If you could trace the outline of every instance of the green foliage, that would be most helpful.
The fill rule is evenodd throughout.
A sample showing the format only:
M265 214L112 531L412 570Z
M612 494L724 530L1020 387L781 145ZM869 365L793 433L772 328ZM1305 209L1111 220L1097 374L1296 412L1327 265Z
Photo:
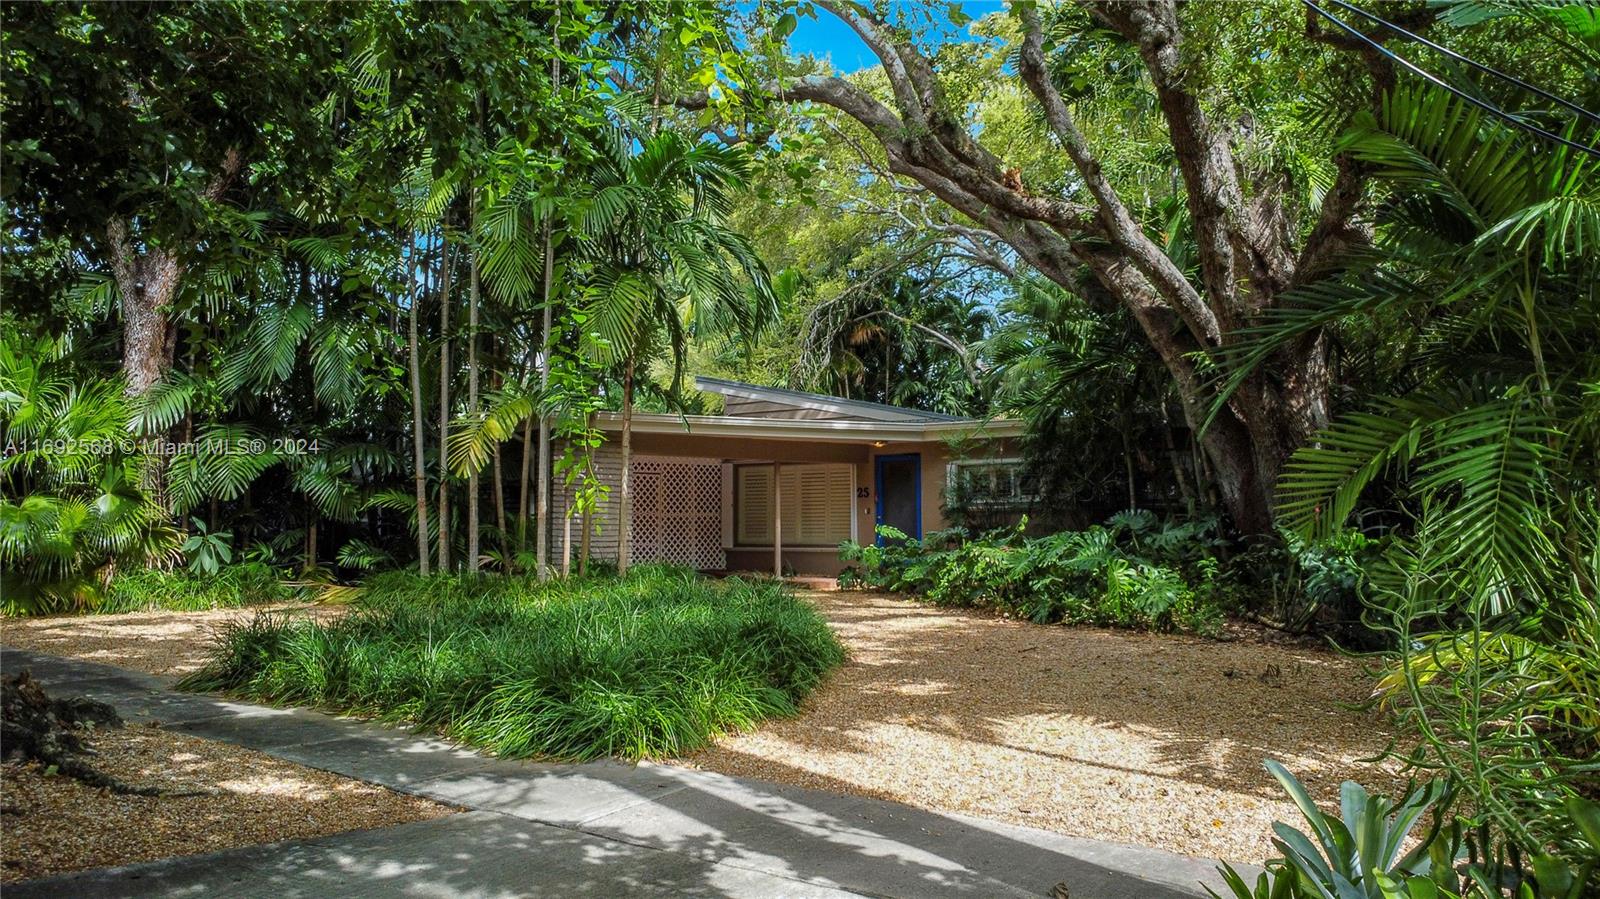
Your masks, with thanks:
M211 576L215 576L223 565L231 563L233 557L231 543L233 535L229 531L210 532L200 519L191 519L195 530L182 544L181 549L189 559L189 570L194 573Z
M1295 531L1280 528L1278 541L1260 541L1235 558L1229 566L1237 586L1252 595L1251 609L1260 617L1289 632L1326 634L1347 647L1378 648L1383 642L1362 619L1372 590L1367 571L1380 560L1387 541L1346 527L1321 538L1309 539Z
M295 592L281 580L276 570L262 563L241 562L229 565L212 574L142 568L119 572L111 581L102 598L90 611L101 613L116 613L154 610L197 611L283 603L295 600Z
M136 448L129 429L132 416L118 379L74 379L61 344L44 338L27 341L10 328L0 328L0 486L0 591L7 614L55 611L89 607L97 600L104 574L117 564L170 563L177 548L177 534L141 488L146 463Z
M1319 808L1296 777L1276 761L1264 763L1302 813L1310 832L1275 822L1273 844L1283 856L1269 860L1253 886L1227 863L1219 869L1233 899L1544 899L1578 899L1598 885L1593 878L1600 868L1600 804L1577 798L1569 799L1563 809L1582 841L1564 847L1565 858L1536 847L1526 852L1501 852L1486 829L1468 830L1449 811L1457 796L1447 780L1433 780L1417 788L1397 804L1348 781L1341 785L1339 815L1330 815ZM1431 809L1433 821L1420 832L1416 829ZM1207 892L1216 899L1221 897L1207 886Z
M1022 537L1022 527L972 538L959 531L932 533L919 543L890 527L879 528L882 545L843 544L840 558L855 564L839 577L842 584L909 593L939 605L991 609L1040 623L1088 624L1162 631L1214 632L1220 625L1224 598L1217 561L1209 554L1214 547L1214 523L1160 522L1149 512L1129 512L1113 518L1104 526L1031 538Z
M1358 514L1396 526L1381 555L1366 561L1365 620L1393 648L1380 691L1405 728L1394 755L1418 774L1448 780L1492 843L1530 853L1582 844L1566 804L1600 790L1600 713L1595 701L1600 622L1594 606L1600 577L1600 392L1600 356L1590 335L1600 333L1599 257L1593 251L1600 201L1592 159L1532 138L1429 86L1400 86L1352 121L1339 146L1374 172L1383 191L1376 245L1343 259L1338 274L1293 292L1289 303L1237 346L1230 386L1276 348L1324 329L1353 345L1351 372L1383 388L1291 455L1279 484L1281 522L1302 540L1325 539Z
M776 583L705 579L675 568L641 567L622 580L596 579L541 583L531 578L423 578L394 572L372 578L353 613L334 622L295 621L264 615L228 631L207 667L187 680L185 686L278 703L308 704L419 725L505 756L571 759L667 757L696 749L717 733L749 729L765 717L793 714L798 703L843 656L843 650L818 614Z

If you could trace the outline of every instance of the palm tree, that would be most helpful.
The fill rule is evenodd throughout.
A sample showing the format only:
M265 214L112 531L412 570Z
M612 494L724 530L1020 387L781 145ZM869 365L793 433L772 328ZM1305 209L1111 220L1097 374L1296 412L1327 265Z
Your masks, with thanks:
M1275 348L1331 325L1341 328L1347 344L1377 337L1386 352L1350 354L1346 375L1403 389L1377 397L1324 431L1315 445L1296 454L1280 485L1281 517L1291 526L1316 535L1344 524L1368 487L1399 472L1426 511L1421 527L1439 530L1441 562L1536 595L1548 584L1552 567L1583 571L1582 556L1571 551L1583 499L1600 479L1600 400L1592 386L1600 364L1592 337L1600 331L1600 306L1592 287L1600 273L1600 189L1593 160L1500 125L1462 101L1427 87L1395 90L1377 112L1360 114L1342 142L1350 155L1373 168L1393 191L1380 210L1381 239L1372 252L1347 260L1344 274L1307 287L1239 352L1230 385Z
M13 330L0 331L0 446L6 446L0 469L0 593L7 611L60 611L86 605L114 565L173 560L180 540L161 507L140 491L142 467L153 462L131 444L135 402L126 397L120 379L75 380L64 363L66 341L41 338L25 343Z
M620 128L610 131L585 185L576 251L586 272L584 291L590 352L619 368L622 384L622 477L619 490L618 570L626 572L631 551L631 442L632 416L640 363L663 346L671 354L673 373L670 394L678 394L689 335L751 338L775 316L776 307L766 270L748 242L724 225L749 169L743 151L708 143L694 143L671 131L635 138Z
M1571 821L1559 803L1580 791L1598 744L1594 656L1600 641L1600 355L1593 337L1600 332L1600 186L1593 160L1502 125L1450 95L1426 86L1393 90L1376 113L1357 117L1342 146L1391 188L1378 213L1380 239L1371 252L1346 260L1344 273L1307 287L1241 350L1233 377L1285 344L1330 327L1344 347L1342 381L1382 388L1292 456L1279 485L1281 522L1309 537L1343 526L1357 506L1383 498L1394 520L1412 522L1371 577L1396 648L1388 694L1421 738L1410 764L1452 777L1494 832L1523 847L1574 845Z

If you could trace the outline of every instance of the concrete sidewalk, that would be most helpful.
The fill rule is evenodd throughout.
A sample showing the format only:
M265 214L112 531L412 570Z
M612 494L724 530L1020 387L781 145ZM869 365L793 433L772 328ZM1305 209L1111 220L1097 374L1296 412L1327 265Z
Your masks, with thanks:
M170 730L245 746L274 756L466 808L465 813L423 822L7 885L6 898L40 896L686 896L805 897L1042 896L1064 881L1073 899L1183 899L1204 895L1200 881L1221 887L1212 863L1149 849L1114 845L892 803L757 782L667 765L603 763L565 765L497 760L449 743L367 723L303 710L277 709L173 691L168 679L52 656L5 649L0 666L7 676L27 667L52 693L83 694L111 703L130 721L158 721Z

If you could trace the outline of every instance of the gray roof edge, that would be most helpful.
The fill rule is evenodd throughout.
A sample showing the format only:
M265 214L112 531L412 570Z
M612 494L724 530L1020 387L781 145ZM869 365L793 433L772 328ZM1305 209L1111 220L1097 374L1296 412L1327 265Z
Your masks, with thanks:
M724 379L701 376L695 378L697 388L708 392L772 402L857 416L873 421L891 422L895 421L954 422L973 420L962 417L911 409L861 400L852 400L784 388L766 387Z

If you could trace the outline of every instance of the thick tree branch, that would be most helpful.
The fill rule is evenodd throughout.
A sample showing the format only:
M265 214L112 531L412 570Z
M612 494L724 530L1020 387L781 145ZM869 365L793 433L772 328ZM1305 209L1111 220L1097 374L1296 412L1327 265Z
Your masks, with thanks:
M1097 201L1099 218L1107 234L1127 252L1173 306L1196 336L1213 345L1221 342L1222 328L1216 316L1169 257L1146 236L1110 182L1049 76L1044 59L1041 24L1036 9L1024 6L1021 10L1024 27L1024 39L1019 58L1019 67L1024 81L1043 107L1046 119L1057 139L1061 141L1085 185Z
M783 81L770 81L760 86L756 92L759 96L782 102L817 102L840 110L867 128L883 144L901 144L906 127L895 114L865 91L842 78L830 76L810 75ZM709 99L705 91L678 98L675 102L678 107L688 110L700 110L708 107Z
M1260 297L1253 304L1240 294L1241 264L1248 265L1254 291L1268 299L1286 285L1275 282L1271 260L1282 252L1279 248L1253 244L1244 227L1244 200L1226 132L1213 124L1205 114L1197 96L1185 87L1182 64L1182 37L1173 0L1143 0L1139 2L1098 2L1090 4L1092 11L1137 48L1154 85L1185 186L1205 286L1226 332L1240 326L1253 306L1267 305Z

